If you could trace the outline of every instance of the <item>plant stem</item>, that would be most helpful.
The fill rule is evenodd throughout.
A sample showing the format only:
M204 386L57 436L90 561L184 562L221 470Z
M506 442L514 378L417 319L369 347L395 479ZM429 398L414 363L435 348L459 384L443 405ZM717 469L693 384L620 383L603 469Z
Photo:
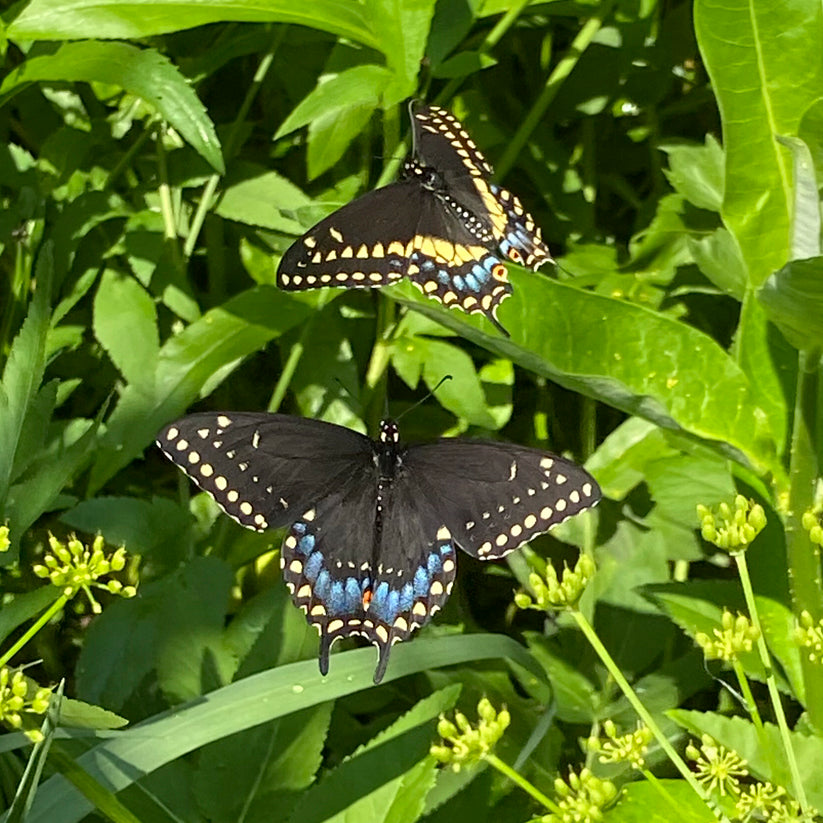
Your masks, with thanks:
M793 782L793 794L804 813L809 814L808 803L791 740L790 733L777 686L768 651L762 630L744 552L738 552L733 555L735 559L751 621L758 633L757 648L766 676L766 681L770 697Z
M512 166L516 158L544 115L548 107L557 94L562 84L569 75L602 26L605 19L610 13L615 0L605 0L594 16L585 23L565 54L548 78L541 93L509 143L502 157L496 162L498 179L502 179Z
M695 777L687 765L673 747L651 715L637 696L624 676L601 642L594 629L581 611L575 609L570 612L580 628L635 711L654 736L660 746L689 785L712 812L724 823L729 823L728 819L717 806Z
M790 454L789 477L789 497L785 521L788 566L793 612L796 616L805 610L817 621L823 618L823 584L821 580L819 549L812 542L801 522L803 513L812 508L814 500L814 484L819 475L817 438L821 433L817 428L817 401L819 386L819 365L816 358L811 362L807 353L800 351L798 358L798 371ZM823 669L804 655L802 662L805 691L805 706L809 720L819 733L823 733Z
M273 58L285 35L288 26L277 26L270 47L261 60L252 81L240 106L225 143L223 154L226 162L233 157L240 132L240 126L244 121L252 103L273 61ZM184 255L187 260L192 254L207 213L214 204L214 194L222 175L215 173L209 179L204 187L184 245Z
M507 777L514 783L542 805L555 814L561 815L564 811L552 800L545 795L499 758L495 754L485 754L484 758L489 764Z
M69 599L65 594L61 594L51 605L0 658L0 667L4 667L25 644L63 608Z
M316 315L312 315L303 325L299 338L291 347L286 362L282 368L266 411L274 413L278 411L304 351L306 338L313 324L313 320Z

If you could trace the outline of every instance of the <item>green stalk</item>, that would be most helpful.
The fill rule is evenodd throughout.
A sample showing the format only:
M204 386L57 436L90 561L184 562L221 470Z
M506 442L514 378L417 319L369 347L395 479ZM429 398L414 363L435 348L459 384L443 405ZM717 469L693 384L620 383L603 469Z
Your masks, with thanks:
M289 354L279 376L267 408L267 412L277 412L282 404L283 399L305 349L305 341L312 326L315 315L311 315L303 325L299 338L290 349Z
M751 621L758 633L757 648L766 676L766 682L784 750L792 777L793 793L805 814L809 814L809 807L792 744L788 726L760 622L744 552L738 552L733 555L735 559Z
M730 822L697 780L687 765L673 747L653 718L633 690L621 671L599 639L593 627L577 608L570 612L583 633L635 711L654 736L661 748L687 783L713 813L724 823Z
M805 609L816 621L823 618L823 584L821 577L819 552L801 523L802 515L814 505L814 485L819 475L817 438L821 433L816 430L818 409L817 402L819 387L819 366L816 358L812 361L806 352L800 351L798 358L798 372L789 465L789 497L785 519L788 567L788 573L791 589L793 613L798 617ZM802 662L805 691L805 706L809 720L819 733L823 733L823 669L803 655Z
M49 607L0 658L0 667L5 666L9 660L33 638L41 628L45 625L63 608L69 599L65 594L61 594Z
M563 811L555 802L545 795L499 758L492 753L484 755L484 758L489 764L507 777L514 783L538 802L553 813L557 815L562 815Z
M602 26L605 19L611 12L616 0L605 0L596 14L585 23L564 56L559 62L547 80L542 91L510 141L503 155L496 164L498 179L502 179L512 166L516 158L544 115L548 107Z
M278 26L269 48L261 60L257 70L240 106L225 143L223 155L226 162L231 159L237 147L236 143L240 134L240 128L261 85L273 61L274 56L284 37L288 26ZM210 177L205 186L184 245L184 255L187 260L192 254L207 213L214 205L214 197L221 175L216 173Z

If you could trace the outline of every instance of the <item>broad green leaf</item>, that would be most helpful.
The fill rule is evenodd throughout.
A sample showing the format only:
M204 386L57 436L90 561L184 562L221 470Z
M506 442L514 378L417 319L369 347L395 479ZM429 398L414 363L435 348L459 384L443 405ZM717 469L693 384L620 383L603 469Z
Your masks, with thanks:
M695 206L720 213L722 205L724 186L724 151L712 135L707 135L704 146L670 143L663 143L658 147L668 155L670 168L665 173L673 188Z
M751 773L760 779L785 787L791 792L792 782L778 727L771 723L764 723L764 731L768 743L764 747L753 724L741 717L728 717L709 712L699 712L676 709L667 713L671 718L696 736L708 734L717 742L734 751L747 761ZM820 765L823 761L823 740L818 736L807 735L797 732L790 732L790 738L808 802L817 809L823 807L823 784L820 780Z
M373 821L395 819L387 810L403 793L403 781L414 767L427 757L430 745L435 737L435 722L440 714L453 708L461 688L455 685L435 692L417 703L413 708L355 752L304 795L295 809L294 818L309 823L321 823L351 819L358 809L368 809L368 813L361 813L362 819ZM416 795L422 809L424 793Z
M303 321L312 308L272 287L261 286L242 293L204 315L162 346L158 362L154 395L147 395L131 384L125 388L114 411L107 421L107 430L92 471L90 486L94 492L115 473L144 451L163 425L184 413L215 373L221 370L223 378L247 356L288 329Z
M313 0L309 6L296 5L292 0L246 0L241 3L231 0L205 3L176 0L81 0L68 7L60 0L35 0L26 6L8 26L7 34L10 39L37 39L108 38L139 39L225 21L269 23L278 22L303 25L354 40L364 45L379 49L380 43L371 30L365 10L347 0Z
M120 791L142 776L213 741L282 716L372 687L374 649L359 649L333 655L331 675L323 677L318 673L316 661L303 661L257 674L175 707L106 740L77 758L77 765L111 791ZM385 683L418 671L468 661L509 657L537 677L542 673L527 652L511 638L493 635L470 635L432 640L420 639L394 648ZM92 810L92 805L60 774L42 783L27 823L76 823Z
M125 546L131 554L150 555L163 543L181 539L191 522L191 515L177 504L167 498L155 497L150 500L133 497L104 496L83 501L62 515L61 520L73 528L91 534L101 533L111 546Z
M794 194L792 214L792 234L790 258L796 261L821 255L820 233L821 229L820 206L817 183L811 153L808 146L797 137L781 137L778 141L791 150L793 159Z
M425 50L435 6L435 0L365 0L368 17L381 49L394 76L386 91L385 107L393 106L414 94L417 87L417 79Z
M764 636L770 652L778 661L792 688L794 694L801 703L805 704L805 683L803 677L801 657L803 653L795 637L797 622L791 610L778 601L767 597L756 596L756 605Z
M19 442L30 406L35 400L45 370L45 349L49 326L49 295L52 266L52 250L50 244L41 251L36 275L38 284L26 318L19 332L12 343L0 382L0 506L5 506Z
M49 584L44 584L30 591L18 593L11 596L0 606L0 642L4 641L13 631L24 623L36 617L43 612L60 596L61 592L58 588Z
M241 820L275 823L294 819L293 809L313 782L323 760L322 756L334 704L329 702L269 722L224 738L205 747L199 754L193 781L195 796L206 820L212 823L231 823Z
M623 786L621 794L616 804L602 814L602 823L672 823L675 819L679 823L716 823L717 817L684 780L664 779L657 778L654 782L643 780L630 781Z
M823 258L817 257L812 259L791 262L769 277L757 295L771 320L775 323L792 345L801 350L819 351L823 345Z
M0 87L0 106L32 82L72 81L99 82L117 86L141 98L155 109L219 173L225 170L217 135L205 109L188 82L168 59L153 49L141 49L126 43L88 41L62 44L53 54L30 58L6 77ZM79 9L75 5L70 12L63 16L71 18ZM93 37L106 36L97 30L87 35ZM33 11L30 5L22 16ZM134 11L138 18L142 12Z
M308 178L313 180L337 163L351 143L363 130L371 118L376 106L369 103L341 109L332 110L314 119L309 126L307 158Z
M250 163L234 162L225 183L224 190L215 207L215 213L227 219L295 235L302 234L306 227L295 218L296 210L310 206L313 202L297 187L278 173Z
M733 235L724 228L720 228L706 236L700 238L688 237L689 249L699 269L718 288L739 300L743 299L747 286L747 272L745 263Z
M385 67L377 65L360 65L342 71L338 74L321 79L318 84L295 108L282 123L274 136L276 140L325 116L345 108L365 106L373 110L379 106L384 88L391 78L391 74Z
M736 239L746 261L750 283L757 287L789 258L790 216L793 197L790 153L777 144L776 135L796 135L802 114L819 95L823 77L818 45L823 39L823 10L813 0L803 0L794 4L754 4L741 0L720 4L707 0L698 0L695 6L695 27L700 48L720 109L726 158L723 221Z
M157 315L154 302L142 286L133 279L121 276L111 269L103 273L94 302L94 328L95 336L125 379L136 387L152 394L159 353L159 339L157 325Z
M385 292L456 331L473 342L559 384L670 429L713 443L714 448L744 464L750 460L760 472L768 468L781 477L784 471L777 460L771 425L744 373L713 339L685 324L633 304L579 290L535 273L512 271L514 296L501 306L498 317L512 335L506 340L491 328L487 320L444 308L419 294L409 283L388 288Z

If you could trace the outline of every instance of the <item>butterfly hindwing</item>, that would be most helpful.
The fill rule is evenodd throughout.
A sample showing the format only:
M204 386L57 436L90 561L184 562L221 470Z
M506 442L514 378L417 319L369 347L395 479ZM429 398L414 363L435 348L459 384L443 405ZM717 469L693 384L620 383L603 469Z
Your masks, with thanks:
M318 224L288 250L278 269L278 285L285 290L300 290L326 286L365 288L387 285L407 277L424 293L449 307L457 306L468 312L485 314L501 329L496 317L497 307L512 292L505 266L469 228L470 224L442 199L423 187L413 178L368 193L340 209ZM420 168L409 164L413 176Z
M226 412L196 414L185 417L169 425L158 435L157 443L166 456L186 472L199 487L211 495L225 512L243 526L260 531L290 524L315 500L323 496L355 465L370 465L372 460L371 441L364 436L345 428L320 421L276 414Z
M455 549L450 535L428 506L417 507L406 479L398 477L376 509L374 475L356 473L327 496L313 505L290 529L284 543L281 562L285 580L296 604L320 633L320 669L324 675L328 670L330 649L335 640L359 634L377 647L379 656L374 681L379 683L385 673L392 645L408 638L413 630L425 624L450 595L456 571Z
M427 477L429 499L460 548L481 560L497 559L577 513L596 505L601 495L598 485L586 470L572 462L551 453L513 445L448 439L436 443L411 447L404 459L405 468L416 476Z

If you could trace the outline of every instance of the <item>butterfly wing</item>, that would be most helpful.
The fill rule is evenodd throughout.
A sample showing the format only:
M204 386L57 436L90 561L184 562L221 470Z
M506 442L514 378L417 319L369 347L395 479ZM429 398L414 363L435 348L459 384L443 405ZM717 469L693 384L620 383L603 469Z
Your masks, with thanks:
M552 261L549 250L542 238L540 229L518 199L505 189L490 182L493 170L462 125L451 113L437 106L421 106L414 109L412 115L415 154L423 164L437 169L447 182L450 195L486 224L502 253L514 262L535 269L544 263Z
M291 528L283 546L282 562L284 577L295 602L320 634L319 670L327 674L331 647L336 639L358 635L377 646L379 655L373 682L379 683L386 671L391 648L429 620L449 596L455 576L455 549L450 536L430 506L421 506L409 479L399 475L387 490L378 510L375 497L376 477L373 471L355 472L329 495L317 500Z
M408 179L370 192L335 212L314 227L288 249L278 268L277 281L280 288L291 291L327 286L362 287L383 286L407 277L425 294L450 307L457 306L470 313L483 313L506 334L496 317L497 307L512 292L505 267L497 256L486 248L454 211L447 207L437 195L423 187L417 179Z
M551 453L508 444L449 439L430 444L410 447L404 459L404 467L416 477L426 477L428 501L449 531L455 543L466 552L483 560L500 558L529 540L570 517L595 505L602 495L597 483L586 470L572 462Z
M168 458L186 472L198 486L212 496L225 512L243 526L260 531L290 524L310 507L314 501L326 495L354 471L372 465L372 446L368 438L351 430L322 421L275 414L226 412L196 414L185 417L169 425L158 435L157 444Z

